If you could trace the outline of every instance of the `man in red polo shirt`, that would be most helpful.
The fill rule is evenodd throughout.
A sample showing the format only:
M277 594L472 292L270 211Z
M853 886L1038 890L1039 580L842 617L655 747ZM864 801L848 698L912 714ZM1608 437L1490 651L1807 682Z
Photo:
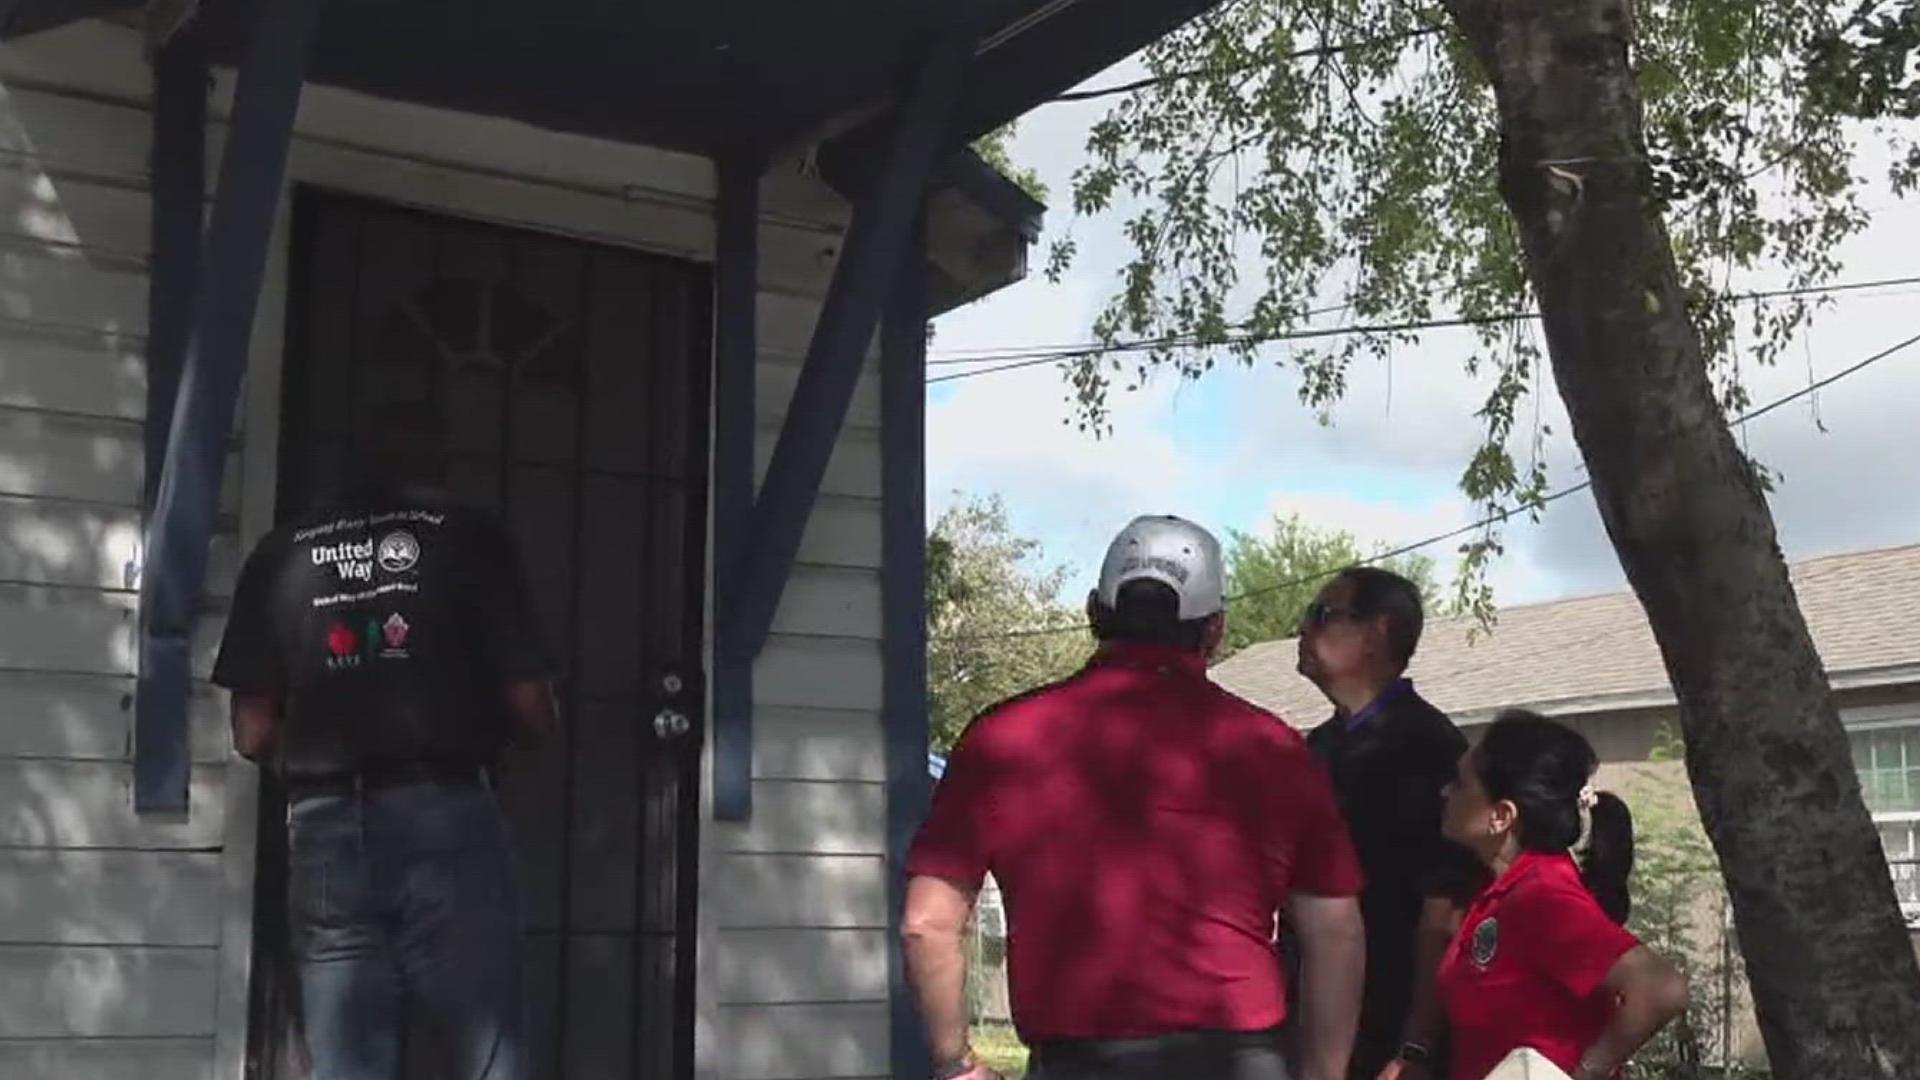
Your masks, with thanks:
M1100 650L1079 674L989 710L970 725L949 759L932 810L909 854L904 943L909 976L931 1033L936 1079L991 1076L968 1051L962 932L984 874L993 873L1008 905L1010 993L1015 1023L1043 1080L1176 1076L1193 1080L1287 1080L1276 1031L1289 1009L1274 938L1275 916L1284 910L1301 943L1302 1080L1343 1080L1357 1022L1364 964L1358 863L1322 768L1288 725L1210 682L1205 662L1225 630L1220 545L1203 528L1173 517L1142 517L1112 543L1088 607Z

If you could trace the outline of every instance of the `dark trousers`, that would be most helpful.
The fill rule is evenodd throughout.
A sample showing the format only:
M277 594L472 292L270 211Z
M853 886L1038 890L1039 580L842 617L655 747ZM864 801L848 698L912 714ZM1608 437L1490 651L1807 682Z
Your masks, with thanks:
M1189 1032L1133 1039L1045 1042L1033 1047L1030 1080L1290 1080L1276 1032Z
M447 1080L524 1080L529 1074L523 1041L516 883L504 820L492 793L480 783L425 782L293 797L288 812L290 858L289 917L314 1080L392 1080L400 1075L404 1017L416 1009L436 1029L423 1033L439 1053Z

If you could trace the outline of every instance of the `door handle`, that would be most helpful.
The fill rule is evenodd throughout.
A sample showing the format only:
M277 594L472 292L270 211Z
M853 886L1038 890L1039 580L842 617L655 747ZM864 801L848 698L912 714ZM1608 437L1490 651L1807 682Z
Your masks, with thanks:
M692 721L685 713L673 708L664 708L654 715L653 724L656 736L662 740L671 740L685 736L692 729Z

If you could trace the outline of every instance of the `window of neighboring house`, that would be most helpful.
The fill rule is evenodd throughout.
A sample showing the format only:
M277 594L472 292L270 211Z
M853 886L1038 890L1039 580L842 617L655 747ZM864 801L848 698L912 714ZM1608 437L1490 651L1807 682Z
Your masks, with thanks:
M1897 895L1910 926L1920 926L1920 720L1856 728L1850 732L1855 767L1861 782L1865 799L1878 829L1895 883Z

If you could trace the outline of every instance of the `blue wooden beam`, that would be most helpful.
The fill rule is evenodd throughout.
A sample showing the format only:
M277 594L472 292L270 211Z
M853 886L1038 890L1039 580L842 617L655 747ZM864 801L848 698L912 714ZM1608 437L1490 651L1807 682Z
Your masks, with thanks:
M894 116L883 170L856 202L855 213L752 516L750 543L733 584L738 591L721 634L729 647L755 656L766 639L837 436L840 431L884 301L903 262L933 164L949 147L944 141L949 117L975 44L974 25L964 20L943 30L916 75L911 91Z
M725 626L731 619L738 594L732 576L742 566L754 503L756 407L755 394L759 189L764 163L757 155L738 154L719 161L716 242L712 548L719 579L715 593L717 621ZM714 650L712 682L712 811L716 820L743 821L750 817L753 707L752 682L754 655L719 637Z
M926 811L930 792L925 603L925 372L928 308L928 274L923 214L889 299L881 333L882 459L883 718L886 768L889 909L889 996L891 1012L891 1075L897 1080L920 1080L928 1075L931 1063L927 1034L906 979L901 948L897 944L905 897L904 861L909 844Z
M165 460L148 526L141 596L139 671L135 729L135 808L141 812L187 810L189 763L188 703L191 687L191 645L227 453L272 231L279 207L292 131L320 0L260 0L250 41L239 68L229 133L193 307L192 326L168 432Z
M160 46L154 59L154 102L150 158L151 190L149 312L146 359L147 381L145 444L144 508L151 513L163 469L177 389L191 331L204 215L208 66L201 36L190 27Z

